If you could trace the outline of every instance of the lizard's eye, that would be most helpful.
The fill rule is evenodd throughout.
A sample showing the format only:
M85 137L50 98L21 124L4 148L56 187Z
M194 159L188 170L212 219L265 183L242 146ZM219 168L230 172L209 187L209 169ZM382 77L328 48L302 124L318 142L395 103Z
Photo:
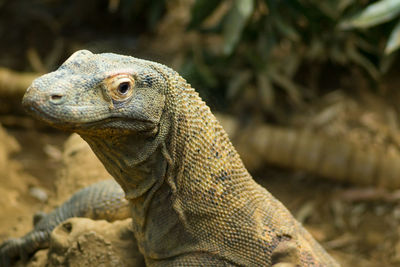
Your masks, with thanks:
M123 82L119 84L118 88L118 92L120 95L124 95L127 94L130 89L130 83L128 82Z
M118 74L120 75L113 76L106 79L105 83L104 83L107 89L109 94L113 100L117 101L121 101L126 100L133 94L133 90L135 83L135 81L132 76L131 76L127 74Z

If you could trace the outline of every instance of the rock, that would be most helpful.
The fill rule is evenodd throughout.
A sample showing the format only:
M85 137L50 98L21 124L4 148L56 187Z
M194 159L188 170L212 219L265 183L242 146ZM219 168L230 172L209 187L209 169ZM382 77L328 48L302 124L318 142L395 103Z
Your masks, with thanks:
M50 247L48 251L48 258L47 263L49 267L56 266L144 266L144 259L138 251L137 245L131 227L131 219L128 219L111 223L103 220L96 221L85 218L72 218L67 220L56 228L54 230L51 235Z
M56 184L57 200L55 200L55 204L60 204L71 196L75 192L82 188L102 180L108 179L112 179L111 175L108 173L92 151L87 143L77 134L72 134L67 140L64 145L64 151L62 155L62 160L63 166L57 178Z
M38 207L39 202L25 196L29 196L29 186L34 186L38 184L37 180L32 176L23 170L23 167L20 162L12 158L12 154L20 151L20 146L16 139L12 136L0 125L0 175L1 179L0 196L0 205L1 209L0 218L0 243L6 239L15 236L21 235L25 233L27 228L31 228L31 218L34 212Z
M29 190L29 194L36 199L42 202L46 202L48 200L48 196L47 192L43 189L38 187L31 187Z

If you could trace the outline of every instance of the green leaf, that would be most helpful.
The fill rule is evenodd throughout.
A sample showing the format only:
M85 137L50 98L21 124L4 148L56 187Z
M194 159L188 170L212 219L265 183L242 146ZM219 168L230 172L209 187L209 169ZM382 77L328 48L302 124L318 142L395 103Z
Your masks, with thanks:
M324 0L326 1L317 1L316 4L317 5L319 10L326 16L330 18L337 18L340 16L341 12L338 5L339 5L339 1L328 1Z
M253 74L249 71L241 71L234 75L233 76L233 77L228 84L227 97L228 99L232 99L238 96L240 92L241 91L246 89L244 89L246 85L247 84L248 84Z
M251 15L253 11L254 5L254 0L235 0L232 7L228 12L227 17L223 26L223 32L224 40L223 51L225 55L230 55L236 46L239 41L244 27L247 21Z
M337 6L338 11L341 13L347 8L351 5L354 4L355 0L339 0L339 2Z
M191 20L188 26L188 30L193 29L199 27L204 20L214 12L214 11L219 5L222 1L218 0L196 0L191 10Z
M392 53L393 51L397 50L400 46L400 19L394 28L391 33L388 41L384 51L386 55L388 55Z
M375 3L369 5L362 11L349 19L345 20L340 24L340 28L344 29L355 28L366 28L380 24L388 21L392 19L398 15L400 11L400 0L382 0Z
M379 71L372 62L359 52L354 46L350 45L349 45L346 50L347 55L350 60L363 68L370 74L373 79L378 80L380 76L380 72Z
M396 53L392 53L384 56L383 57L380 62L379 69L382 74L386 74L390 69L396 61L398 57L397 57Z
M153 29L155 28L157 23L160 19L165 8L165 4L164 0L155 0L157 1L152 1L151 8L150 8L147 16L146 16L148 24L152 30Z
M275 22L276 27L284 36L285 37L293 41L298 41L300 40L300 36L292 26L285 21L281 19L281 17L276 16L273 21Z
M257 85L259 92L260 99L263 106L266 110L272 110L274 106L275 102L275 92L272 84L267 74L263 72L262 72L257 75Z
M287 77L275 71L269 71L269 74L272 81L279 86L284 90L285 90L289 97L295 105L299 105L301 104L301 100L300 87Z

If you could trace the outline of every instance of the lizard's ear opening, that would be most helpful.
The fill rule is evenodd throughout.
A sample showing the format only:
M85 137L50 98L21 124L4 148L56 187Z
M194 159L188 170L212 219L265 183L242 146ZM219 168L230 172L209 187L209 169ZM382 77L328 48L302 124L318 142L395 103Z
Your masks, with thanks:
M133 94L135 85L135 81L133 77L131 75L127 74L118 74L107 78L104 82L104 85L108 95L115 101L125 101L129 99Z

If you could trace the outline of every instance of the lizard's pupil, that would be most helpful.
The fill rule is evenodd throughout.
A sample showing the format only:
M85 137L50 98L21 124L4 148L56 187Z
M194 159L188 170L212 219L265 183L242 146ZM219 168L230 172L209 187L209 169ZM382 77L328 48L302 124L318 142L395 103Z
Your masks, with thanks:
M129 83L128 82L125 82L121 83L118 87L118 89L119 93L123 95L127 93L130 87Z

